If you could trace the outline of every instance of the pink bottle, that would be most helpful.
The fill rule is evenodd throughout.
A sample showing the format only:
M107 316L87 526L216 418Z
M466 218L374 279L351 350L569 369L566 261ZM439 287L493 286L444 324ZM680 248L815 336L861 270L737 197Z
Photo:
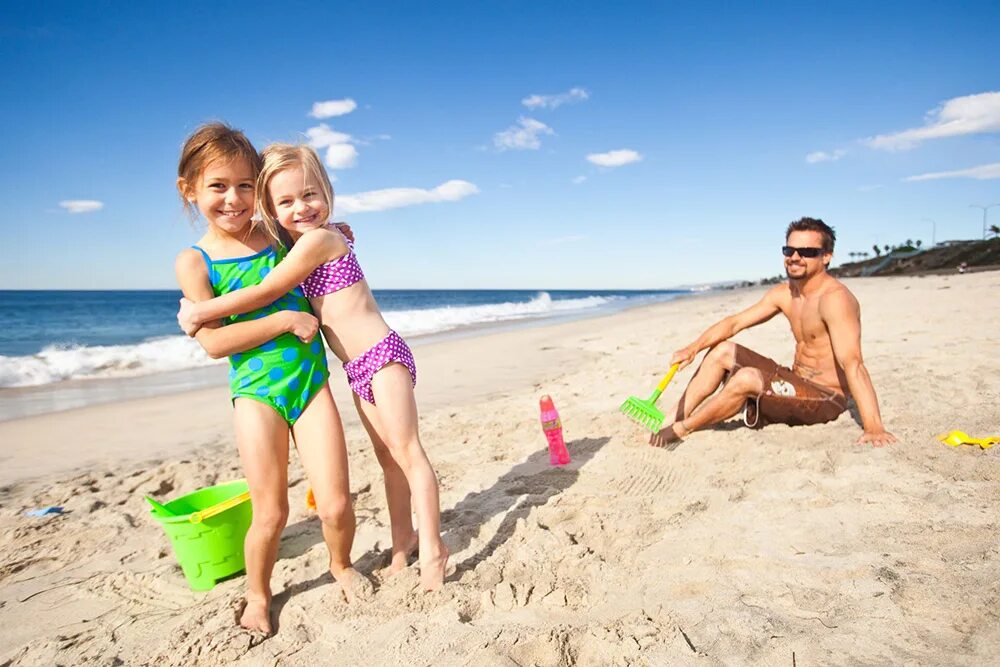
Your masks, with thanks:
M564 441L561 420L551 398L547 395L543 395L540 400L541 416L540 416L542 427L548 442L551 465L559 466L571 463L571 459Z

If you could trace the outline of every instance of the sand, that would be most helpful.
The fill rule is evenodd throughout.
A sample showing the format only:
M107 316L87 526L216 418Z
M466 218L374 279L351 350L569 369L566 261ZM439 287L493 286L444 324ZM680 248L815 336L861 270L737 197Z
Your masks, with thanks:
M417 348L422 436L441 481L444 531L457 569L439 593L419 593L416 568L385 577L388 520L379 470L335 371L334 391L345 415L358 526L353 557L378 585L373 600L349 606L325 570L326 555L318 522L304 507L306 485L296 460L290 474L292 512L274 575L276 636L259 643L234 627L231 607L243 588L242 576L222 583L208 593L189 592L160 527L147 515L143 493L165 499L240 475L224 388L93 407L0 424L4 486L0 495L0 665L21 664L569 665L780 664L867 665L986 664L1000 655L1000 447L948 449L932 436L957 427L980 436L1000 431L1000 272L970 275L849 280L863 307L865 359L879 394L886 424L901 442L883 450L853 444L861 430L850 415L820 426L749 431L733 421L691 436L673 451L652 449L616 408L627 394L650 392L671 353L717 318L755 301L760 290L728 292L631 310L612 316L423 345ZM561 412L573 465L552 469L537 420L537 397L550 392ZM739 336L737 340L787 364L793 351L787 325L779 318ZM61 504L68 513L40 519L23 517L24 509ZM688 369L666 391L672 402L694 369Z

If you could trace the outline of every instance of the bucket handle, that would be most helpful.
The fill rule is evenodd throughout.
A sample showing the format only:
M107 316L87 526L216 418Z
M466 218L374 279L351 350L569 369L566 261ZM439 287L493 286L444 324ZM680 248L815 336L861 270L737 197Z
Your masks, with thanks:
M250 493L247 491L203 510L194 512L189 515L189 521L195 524L200 523L204 520L242 503L243 502L250 499Z

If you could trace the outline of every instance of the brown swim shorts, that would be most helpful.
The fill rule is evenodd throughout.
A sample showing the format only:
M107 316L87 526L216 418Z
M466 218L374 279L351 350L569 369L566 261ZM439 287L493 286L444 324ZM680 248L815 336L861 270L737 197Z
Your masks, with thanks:
M744 421L748 427L758 428L771 423L782 423L790 425L807 425L827 422L835 419L847 409L845 396L801 377L788 368L780 366L774 361L736 343L734 374L739 368L750 367L759 370L762 376L764 389L760 396L748 398L745 406Z

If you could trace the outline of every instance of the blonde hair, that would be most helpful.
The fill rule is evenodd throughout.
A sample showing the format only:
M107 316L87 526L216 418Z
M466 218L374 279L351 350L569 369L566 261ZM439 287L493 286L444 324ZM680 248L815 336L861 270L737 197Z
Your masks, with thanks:
M261 152L262 164L257 180L256 191L257 210L260 216L260 223L266 233L275 243L289 247L291 241L284 229L278 223L274 207L268 192L269 181L278 173L290 168L301 167L306 175L314 177L320 186L321 193L328 208L328 215L333 216L334 192L325 168L315 150L307 145L298 144L272 143Z
M184 189L193 188L205 170L211 163L218 162L228 163L237 159L246 159L255 180L261 169L261 158L252 144L242 131L220 122L214 122L202 125L196 129L183 145L178 166L178 188L184 206L191 217L197 217L197 207L188 199L189 193Z

